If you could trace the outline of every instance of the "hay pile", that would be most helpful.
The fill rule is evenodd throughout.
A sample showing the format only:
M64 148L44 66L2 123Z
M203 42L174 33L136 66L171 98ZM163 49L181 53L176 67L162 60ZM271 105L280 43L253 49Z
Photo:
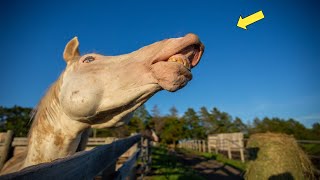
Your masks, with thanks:
M288 135L283 134L271 133L263 133L257 134L251 136L248 142L247 147L249 150L249 162L247 167L247 171L245 175L245 179L250 180L261 180L284 179L293 180L314 179L313 170L311 162L303 151L298 145L293 137Z

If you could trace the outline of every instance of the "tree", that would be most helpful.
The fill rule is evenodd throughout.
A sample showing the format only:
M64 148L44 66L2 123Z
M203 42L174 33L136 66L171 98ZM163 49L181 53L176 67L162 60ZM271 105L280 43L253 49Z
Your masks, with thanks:
M312 134L314 135L313 139L318 139L319 141L320 137L320 123L314 123L312 126Z
M211 111L211 117L210 121L211 125L211 130L208 132L213 133L224 133L231 132L230 128L232 127L232 118L228 113L219 111L215 106Z
M27 136L29 130L31 125L31 119L30 115L32 111L32 108L24 108L19 106L15 106L11 108L1 107L0 108L0 121L2 125L1 126L1 131L13 130L15 134L15 136L19 137L23 137Z
M254 120L252 129L249 130L250 133L263 133L268 132L285 133L291 135L292 135L297 139L312 139L313 135L311 131L307 129L304 125L297 121L293 119L288 119L288 120L277 118L276 117L272 118L271 118L266 117L261 120L259 118L255 118Z
M160 135L161 142L168 144L173 144L174 146L175 147L178 140L183 139L184 131L182 122L176 117L175 117L168 116L163 119L164 123L164 127L161 132Z
M141 120L144 123L146 123L151 120L152 116L150 114L147 110L145 106L146 105L144 105L140 106L137 110L135 110L133 117L133 118L137 118Z
M154 105L152 111L151 109L152 117L160 117L161 116L160 111L157 105Z
M128 130L130 134L133 133L137 133L141 132L144 128L144 124L142 120L141 119L137 117L132 117L128 124L129 125L124 125L127 126L128 126Z
M174 105L173 107L171 107L169 111L171 113L169 115L173 117L178 117L178 111Z
M213 122L214 120L213 121L213 116L209 113L206 107L201 107L199 113L200 114L199 117L201 120L203 126L204 126L206 133L206 134L210 134L214 128L215 127L213 127L215 123Z
M185 128L187 138L196 139L205 139L206 137L206 131L200 118L197 114L195 110L191 108L188 108L186 112L184 114L181 120L184 125L184 130Z
M239 117L236 117L232 123L232 127L231 125L230 130L232 132L239 132L248 133L248 130L247 125L245 125Z

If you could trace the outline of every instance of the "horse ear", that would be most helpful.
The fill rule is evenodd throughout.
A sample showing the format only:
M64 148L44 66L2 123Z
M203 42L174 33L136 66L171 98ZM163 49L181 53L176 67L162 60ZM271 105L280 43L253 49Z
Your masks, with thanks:
M64 50L63 57L64 59L67 63L68 65L75 57L80 56L79 49L78 50L79 46L79 42L77 37L74 37L73 39L68 42Z

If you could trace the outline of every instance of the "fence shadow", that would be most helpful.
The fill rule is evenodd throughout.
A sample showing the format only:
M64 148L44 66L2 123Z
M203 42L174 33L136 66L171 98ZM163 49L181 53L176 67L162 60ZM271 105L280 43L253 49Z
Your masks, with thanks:
M197 171L201 176L206 178L207 179L235 179L235 180L239 179L239 180L243 179L242 175L242 171L237 168L235 168L232 166L216 161L216 157L212 157L211 159L208 159L194 155L182 152L183 151L178 151L177 154L177 160L181 162L183 164L188 166Z

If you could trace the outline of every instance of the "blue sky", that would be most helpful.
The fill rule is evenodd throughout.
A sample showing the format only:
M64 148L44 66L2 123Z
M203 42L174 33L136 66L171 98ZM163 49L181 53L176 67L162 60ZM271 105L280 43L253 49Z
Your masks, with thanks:
M146 104L150 110L156 103L163 114L167 114L169 107L176 106L181 114L190 106L198 110L201 106L205 106L209 109L215 107L232 115L242 118L245 122L254 118L263 116L286 118L294 118L310 127L312 123L320 121L320 13L320 4L315 0L306 1L300 0L267 0L181 1L138 1L33 1L6 0L1 2L0 9L0 51L1 55L0 78L1 86L0 105L5 106L19 105L23 106L34 107L43 95L51 83L55 81L66 65L61 56L65 45L73 36L78 36L80 41L80 49L81 53L96 52L107 55L115 55L127 53L154 42L165 38L182 36L190 32L197 33L207 48L200 63L193 71L194 78L185 88L175 93L161 92L150 99ZM243 30L236 26L239 16L247 16L260 10L264 12L265 18Z

